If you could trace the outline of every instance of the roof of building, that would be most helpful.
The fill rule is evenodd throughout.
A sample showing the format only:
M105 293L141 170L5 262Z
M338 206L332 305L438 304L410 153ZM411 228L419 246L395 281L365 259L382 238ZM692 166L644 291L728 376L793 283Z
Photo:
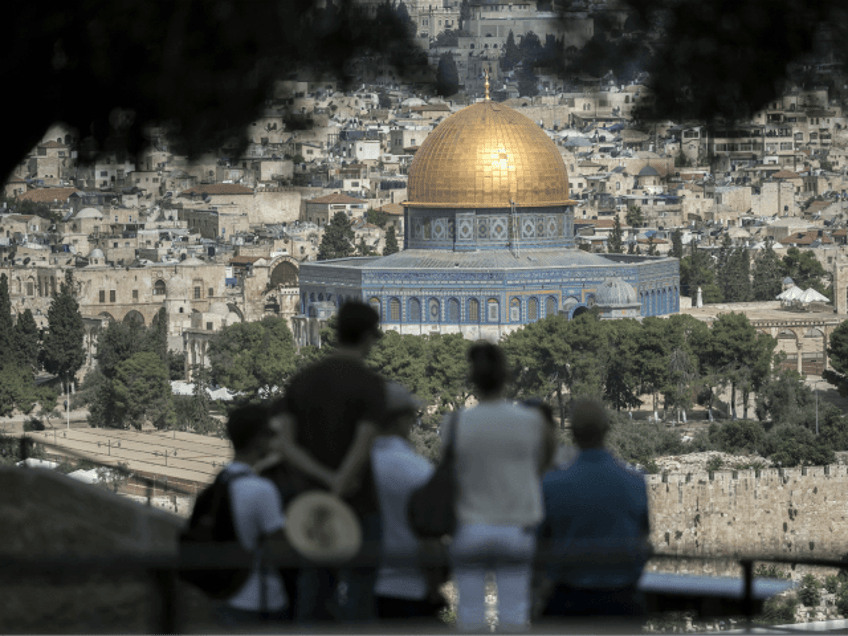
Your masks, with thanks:
M771 175L772 178L779 179L787 179L800 178L800 175L798 173L786 170L779 170Z
M215 183L217 184L204 184L192 187L182 191L179 196L206 195L251 195L254 193L253 189L239 184Z
M637 176L643 177L650 176L659 176L658 171L654 167L650 165L645 165L639 172Z
M306 203L329 204L361 204L365 202L364 200L353 197L338 192L305 201Z
M251 265L263 258L259 256L234 256L229 259L229 264L242 265Z
M542 206L569 205L568 173L558 148L542 129L526 117L504 105L489 101L484 101L467 107L444 120L425 140L415 155L409 168L408 187L409 205L443 207L508 208L513 202L519 206Z
M379 210L387 214L394 216L402 216L404 211L403 206L397 203L391 203L383 205Z
M82 193L76 187L49 187L47 188L37 188L23 193L18 196L18 200L24 200L39 203L51 203L56 202L65 203L72 194L77 193Z
M832 244L833 242L832 238L826 233L820 230L811 230L813 231L797 232L792 234L780 240L779 242L784 245L809 245L818 240L823 244Z
M87 207L81 209L75 216L74 218L79 219L93 218L98 219L102 219L104 214L95 208L91 207Z
M63 143L53 140L51 140L44 143L38 145L39 147L50 148L66 148L67 146Z

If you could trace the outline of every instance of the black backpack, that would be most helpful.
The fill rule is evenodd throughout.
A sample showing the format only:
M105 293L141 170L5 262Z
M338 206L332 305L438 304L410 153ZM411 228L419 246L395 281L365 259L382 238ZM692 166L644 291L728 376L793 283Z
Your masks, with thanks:
M229 485L235 480L252 473L231 473L225 470L220 472L213 483L200 493L195 503L191 517L185 530L180 534L179 541L180 556L187 559L199 558L197 554L202 548L211 553L217 543L229 543L232 547L232 555L237 558L243 558L245 563L252 563L251 553L243 548L237 538L233 521ZM240 568L181 570L180 577L204 591L210 597L216 599L226 599L234 595L245 584L251 573L252 567Z

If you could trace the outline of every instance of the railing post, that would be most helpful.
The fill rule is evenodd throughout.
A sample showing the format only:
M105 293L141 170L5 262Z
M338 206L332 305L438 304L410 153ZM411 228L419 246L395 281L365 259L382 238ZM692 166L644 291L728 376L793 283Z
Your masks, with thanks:
M170 569L158 569L152 570L153 596L153 609L151 629L151 633L166 634L179 634L177 610L179 605L176 598L178 591L175 571Z
M754 608L753 595L753 561L750 559L742 559L740 563L743 569L744 583L744 594L742 607L746 620L746 632L750 632L752 628Z

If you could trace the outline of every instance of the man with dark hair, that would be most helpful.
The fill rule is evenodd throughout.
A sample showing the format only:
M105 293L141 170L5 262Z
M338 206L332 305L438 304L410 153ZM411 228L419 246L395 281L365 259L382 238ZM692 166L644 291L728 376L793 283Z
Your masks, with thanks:
M275 545L286 546L283 530L285 521L279 492L271 481L257 475L252 466L267 453L271 435L267 409L254 405L237 409L230 414L225 428L234 448L234 460L224 468L230 494L231 516L237 539L246 550L254 553L263 544L273 549ZM220 609L220 617L225 626L232 627L251 623L266 619L281 619L289 616L289 605L279 572L269 568L261 569L257 563L245 583Z
M644 476L619 462L603 445L611 423L601 402L581 398L575 402L572 414L572 434L580 452L574 461L562 468L549 472L543 480L545 519L539 530L539 543L548 547L551 553L546 568L546 576L554 587L543 614L550 616L598 616L637 617L644 614L644 605L637 584L650 551L648 499Z
M380 520L378 503L369 460L371 446L383 417L385 398L384 383L378 375L362 363L381 334L379 327L379 316L373 308L361 302L347 302L340 308L337 324L338 345L333 353L300 372L292 379L286 392L284 408L286 415L273 420L278 431L274 449L281 459L287 462L295 475L293 489L295 493L313 489L327 490L346 500L356 512L362 527L363 549L374 549L380 539ZM373 590L377 567L347 569L338 572L325 568L303 568L299 574L296 616L300 621L331 620L340 617L351 620L369 620L375 617ZM345 602L336 608L337 585L340 581L345 583Z

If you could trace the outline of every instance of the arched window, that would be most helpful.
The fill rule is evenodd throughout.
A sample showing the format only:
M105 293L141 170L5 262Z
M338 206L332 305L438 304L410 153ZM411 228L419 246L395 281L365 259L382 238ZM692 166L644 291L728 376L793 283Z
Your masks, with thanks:
M382 320L381 304L380 300L377 296L369 298L369 302L370 306L374 309L381 318Z
M429 322L440 322L441 316L440 305L439 300L435 298L431 298L428 302L428 316L427 318Z
M453 323L459 323L460 319L460 307L459 302L456 298L451 298L448 302L448 314L447 318L448 322Z
M162 280L158 280L154 283L153 294L155 296L163 295L162 296L166 295L166 283Z
M545 313L547 317L555 315L557 311L557 302L555 297L549 296L546 300Z
M538 320L539 316L538 314L539 306L538 300L535 298L530 298L527 303L528 321L534 321Z
M487 322L496 323L500 321L499 314L499 304L497 299L489 299L487 302Z
M519 298L513 297L510 301L510 322L516 323L521 322L521 304Z
M468 322L475 323L480 322L480 305L478 299L470 299L468 302L468 317L467 315Z
M389 314L390 312L389 320L392 322L400 322L400 316L401 312L400 307L400 300L396 298L391 298L390 301Z
M408 322L421 322L421 306L420 301L416 298L412 298L409 302Z

